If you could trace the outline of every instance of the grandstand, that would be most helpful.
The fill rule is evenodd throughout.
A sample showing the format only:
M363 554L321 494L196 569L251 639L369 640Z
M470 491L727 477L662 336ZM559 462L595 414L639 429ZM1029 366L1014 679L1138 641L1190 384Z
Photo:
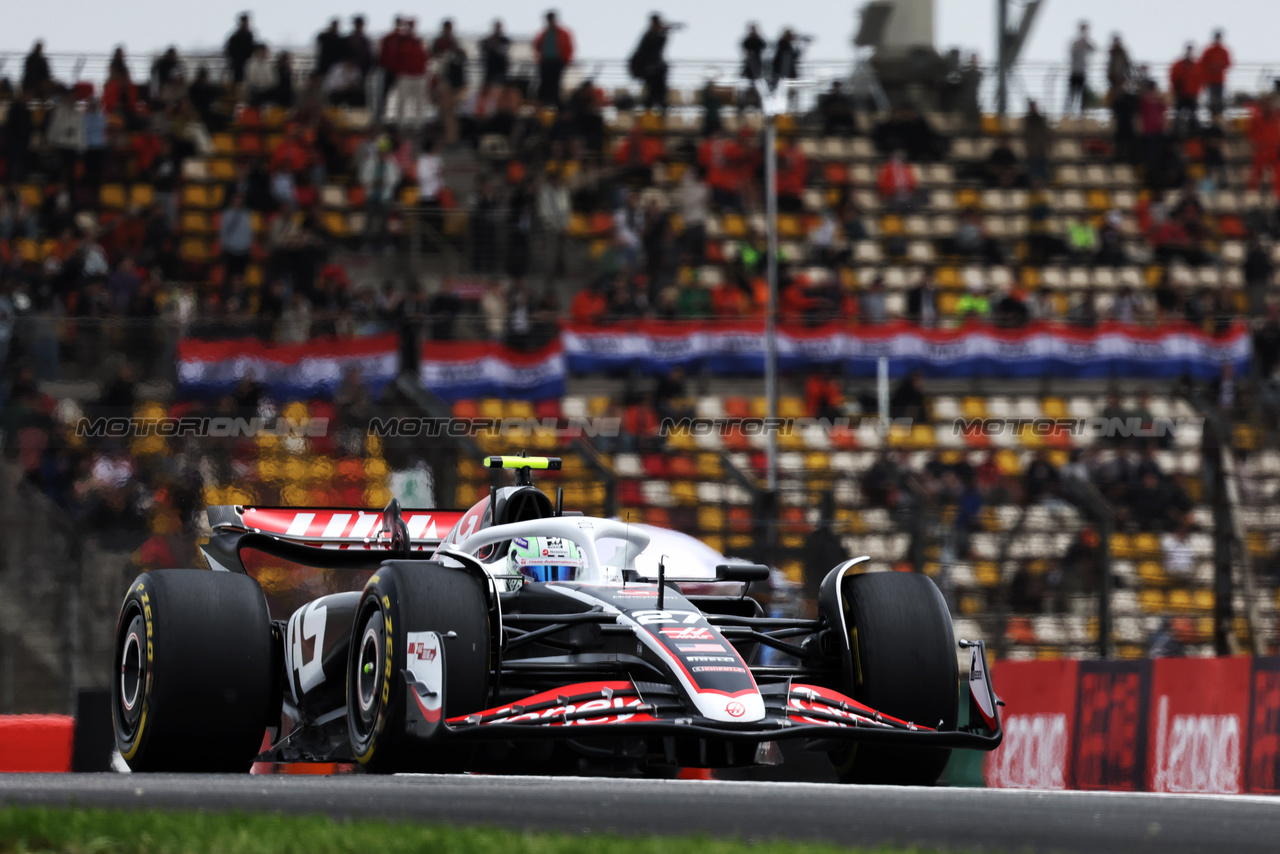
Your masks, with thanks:
M563 488L566 506L684 530L723 552L767 559L777 567L771 607L799 609L815 580L806 559L825 548L872 556L872 569L927 572L943 588L961 635L985 636L1003 657L1095 656L1106 626L1113 655L1143 658L1163 632L1192 655L1232 649L1273 650L1277 640L1280 454L1276 449L1278 325L1274 196L1250 184L1252 114L1241 104L1220 118L1221 144L1170 135L1171 169L1124 156L1105 110L1051 120L1042 181L1029 173L1035 144L1021 115L968 120L962 110L880 113L858 103L853 128L834 132L812 98L777 120L787 198L777 224L783 270L781 323L796 340L835 336L843 347L922 334L931 345L1054 334L1098 359L1074 370L1049 361L1018 372L995 360L953 369L912 357L924 377L912 393L906 363L894 366L893 428L880 429L873 360L799 359L784 371L779 417L850 419L832 430L816 423L779 436L777 496L768 494L764 436L750 428L768 414L758 370L718 369L713 358L594 363L589 341L640 332L679 341L730 329L750 338L764 311L760 150L764 117L734 87L674 90L665 113L633 109L636 92L569 78L570 106L559 111L514 85L462 111L463 143L439 152L437 130L382 123L376 84L366 107L307 98L309 58L300 58L294 103L254 103L217 81L200 105L145 84L104 112L102 146L60 145L52 131L95 114L93 81L1 100L6 136L0 296L17 316L3 379L5 475L43 494L41 512L93 537L113 530L116 573L190 559L204 504L262 503L379 506L392 496L464 507L485 493L494 475L477 464L481 452L560 453L566 464L543 485ZM327 435L204 440L153 437L105 443L76 434L79 417L103 412L152 419L257 415L330 424ZM982 434L955 424L980 418L1053 421L1104 417L1186 421L1167 439L1112 441L1067 429ZM497 428L437 443L370 436L368 419L395 413L541 422L524 436ZM925 134L909 200L882 191L882 171L907 132ZM1177 351L1179 367L1134 367L1106 348L1116 341ZM540 215L541 192L562 180L570 202L560 231ZM564 425L607 416L622 426L617 436L565 431ZM658 430L673 415L715 420L724 431ZM729 182L715 185L719 143L734 147ZM468 382L430 380L462 362L476 365ZM246 197L247 246L235 232L234 196ZM538 383L502 385L534 361L545 374ZM382 158L396 166L394 187L368 178ZM826 388L814 387L815 368L836 365ZM329 361L295 382L293 366ZM1011 161L1007 182L989 167ZM1229 609L1216 596L1229 580Z

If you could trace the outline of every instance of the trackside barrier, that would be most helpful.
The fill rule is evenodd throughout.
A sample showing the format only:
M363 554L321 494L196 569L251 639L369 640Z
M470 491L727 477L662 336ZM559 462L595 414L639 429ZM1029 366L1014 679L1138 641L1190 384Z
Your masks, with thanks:
M1070 789L1199 793L1280 793L1280 658L1253 658L1241 656L1206 659L1159 659L1152 661L1059 661L997 662L992 671L1004 708L1005 739L1001 747L985 758L984 775L988 787Z
M59 715L18 715L14 716L0 716L0 772L66 772L71 770L75 724L74 717Z

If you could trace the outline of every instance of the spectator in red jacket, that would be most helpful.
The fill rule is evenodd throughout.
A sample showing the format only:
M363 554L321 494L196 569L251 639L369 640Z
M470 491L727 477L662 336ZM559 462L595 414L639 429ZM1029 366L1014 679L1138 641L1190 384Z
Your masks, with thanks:
M1205 50L1200 59L1201 71L1204 83L1208 91L1210 111L1214 116L1223 113L1225 76L1232 64L1230 53L1222 42L1222 30L1214 31L1213 43Z
M395 85L388 99L386 108L388 121L398 123L422 123L426 119L428 103L427 76L428 53L422 39L415 33L415 22L409 19L404 21L401 36L396 47L397 73Z
M699 145L698 162L706 172L708 186L710 187L714 206L727 209L742 211L742 179L739 169L739 162L743 156L743 151L738 144L722 131L717 131L711 138L703 140Z
M1202 68L1195 56L1193 45L1188 43L1183 57L1170 68L1170 85L1176 112L1175 121L1178 135L1182 138L1199 133L1199 127L1196 114L1200 93L1203 86Z
M778 198L779 210L790 213L798 213L803 209L802 198L807 176L807 162L803 152L793 139L789 139L777 154L777 171L775 177L775 182Z
M543 105L554 106L558 109L561 104L561 85L564 69L573 62L574 46L572 36L568 30L558 25L556 13L549 10L546 14L546 27L534 38L533 49L539 65L539 81L538 100Z
M1280 195L1280 116L1270 98L1263 98L1253 108L1249 124L1248 135L1253 146L1254 156L1249 181L1250 190L1258 188L1264 171L1270 170L1276 194Z
M404 35L404 18L397 16L394 20L392 30L380 40L378 51L378 64L382 71L383 77L383 86L382 109L384 112L400 71L401 62L400 55L400 48Z
M607 303L604 297L596 287L589 286L578 291L570 303L570 316L574 323L581 325L596 325L600 323L607 308Z
M896 149L890 159L881 167L877 180L877 185L881 198L886 204L901 210L906 210L914 205L918 183L918 179L913 166L906 161L905 152L901 149Z

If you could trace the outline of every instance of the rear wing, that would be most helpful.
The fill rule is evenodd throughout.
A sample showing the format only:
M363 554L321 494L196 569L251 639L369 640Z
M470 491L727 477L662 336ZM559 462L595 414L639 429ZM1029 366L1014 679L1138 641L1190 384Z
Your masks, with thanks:
M252 533L265 535L277 541L327 549L388 551L397 553L434 551L464 514L463 510L418 509L401 510L398 500L394 499L383 510L327 507L269 507L234 505L214 505L207 508L208 521L213 533Z

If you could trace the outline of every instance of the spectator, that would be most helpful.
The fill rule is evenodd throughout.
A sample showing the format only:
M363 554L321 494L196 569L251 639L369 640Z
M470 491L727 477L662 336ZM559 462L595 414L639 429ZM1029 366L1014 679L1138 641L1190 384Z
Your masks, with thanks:
M43 51L43 41L36 41L24 61L21 90L23 95L29 98L36 97L45 97L53 87L53 83L49 63Z
M1263 97L1252 108L1249 122L1248 135L1253 148L1253 157L1249 180L1249 189L1259 188L1264 172L1270 172L1275 193L1280 196L1280 115L1277 111L1273 100L1269 97Z
M1080 22L1078 34L1069 47L1070 74L1068 84L1068 93L1064 111L1071 112L1074 105L1078 112L1083 112L1087 105L1088 90L1087 83L1087 69L1090 57L1096 49L1089 36L1089 26L1087 22Z
M1142 90L1139 100L1138 110L1144 146L1147 186L1152 189L1161 189L1165 186L1163 174L1163 168L1165 156L1165 126L1166 102L1153 81L1147 79L1142 85Z
M359 169L359 179L366 193L366 221L364 239L366 251L382 250L386 246L387 232L387 209L395 197L395 192L400 183L402 172L395 158L390 138L383 135L366 151Z
M562 172L554 170L539 187L535 202L538 226L543 238L541 245L545 247L547 261L545 267L549 276L563 275L565 243L572 216L572 201Z
M907 319L923 327L930 328L936 325L938 316L937 307L938 290L931 270L927 269L923 272L920 282L909 292L907 300Z
M919 423L927 423L929 419L922 373L918 370L912 370L895 388L889 400L889 415L891 419L906 418Z
M872 325L877 325L885 323L887 319L887 308L884 277L878 273L871 282L866 292L862 294L859 300L861 323Z
M325 77L320 90L329 103L335 106L346 106L359 107L365 104L365 89L363 77L355 61L349 57L333 66Z
M416 23L411 19L406 19L402 21L400 36L394 43L395 84L387 101L386 114L388 122L399 124L420 124L426 120L428 109L427 69L428 55L424 44L415 31Z
M807 378L805 384L805 397L807 410L813 417L835 421L843 416L843 395L838 378L832 368L825 367L814 370Z
M347 58L347 39L340 32L340 20L335 17L330 21L329 26L316 37L315 72L322 77L327 74L335 66Z
M248 13L243 13L239 16L237 29L229 36L225 44L224 52L231 75L232 82L238 86L245 80L245 67L254 53L257 46L255 36L250 26L250 17Z
M406 19L397 15L393 20L393 28L379 42L377 62L382 73L382 95L381 113L385 115L396 87L402 63L402 45L406 38Z
M772 87L776 89L782 81L799 79L799 64L801 52L800 44L801 40L790 28L786 28L775 45L772 58L770 82Z
M466 85L467 54L455 36L452 21L447 19L442 22L441 34L432 43L431 52L436 61L437 72L434 81L436 101L444 123L446 144L453 145L458 141L458 106Z
M655 13L651 15L649 25L629 60L629 74L644 83L644 109L656 109L664 114L667 103L667 78L669 67L665 57L665 48L670 26L663 24L661 16Z
M1208 90L1209 108L1212 115L1217 116L1222 114L1224 107L1224 91L1226 75L1232 64L1230 53L1222 42L1222 30L1216 30L1213 35L1213 42L1204 51L1200 59L1200 66L1203 77L1204 86Z
M1271 258L1271 240L1265 236L1255 234L1250 239L1243 269L1243 274L1249 301L1249 312L1255 316L1261 316L1265 309L1265 297L1273 277L1274 267Z
M1094 263L1104 266L1119 266L1130 263L1124 245L1124 236L1121 229L1123 222L1123 215L1117 210L1111 210L1105 217L1102 228L1097 232L1097 240L1098 248Z
M976 321L984 322L991 316L992 306L987 287L980 279L974 279L969 284L965 292L957 302L956 311L962 322Z
M803 209L802 199L807 179L807 166L806 157L794 138L787 138L782 144L777 154L777 169L775 175L775 185L779 210L785 213L800 213Z
M354 63L360 73L362 81L373 68L375 61L374 49L371 41L365 31L365 19L361 16L356 16L352 18L353 29L347 38L346 58Z
M1193 44L1188 43L1182 58L1173 64L1170 70L1170 91L1173 97L1176 112L1175 125L1179 139L1198 133L1197 105L1203 83L1202 76L1202 67L1195 57Z
M232 196L229 207L222 212L222 219L219 231L219 239L222 248L225 280L229 281L232 277L243 275L248 265L253 238L253 231L250 212L245 206L245 198L243 194L237 193Z
M697 158L698 165L705 171L713 202L717 208L739 211L743 209L740 165L744 158L744 153L738 144L722 131L700 142Z
M688 166L681 177L679 192L681 217L684 224L684 250L689 256L690 262L697 266L703 263L707 239L706 223L709 217L710 189L703 179L703 170L696 166Z
M260 44L255 47L253 52L243 68L243 77L245 89L245 100L253 106L260 106L267 102L270 94L275 92L279 82L275 67L271 64L267 45Z
M1007 134L1003 134L998 143L991 151L985 163L986 182L988 187L1009 188L1013 187L1019 178L1019 162L1011 144L1011 137Z
M502 20L495 19L491 33L480 42L479 47L484 70L483 84L486 88L495 86L500 87L506 84L510 65L509 55L511 40L504 33Z
M907 162L905 152L900 148L893 152L892 157L881 167L877 180L877 185L881 199L887 205L899 211L906 211L914 208L918 183L918 179L913 166Z
M818 111L822 118L822 136L854 136L858 131L853 97L844 87L843 82L837 79L832 81L829 91L818 97Z
M754 88L756 81L764 78L764 65L763 54L767 44L759 32L756 23L751 23L747 34L740 45L743 56L743 63L741 69L741 76L746 82L748 87Z
M1023 127L1023 138L1026 157L1026 172L1029 183L1048 180L1048 162L1052 139L1052 134L1045 116L1039 111L1036 100L1029 100Z
M1127 88L1132 76L1132 67L1130 59L1119 34L1115 34L1108 52L1107 77L1109 88L1109 95L1113 99L1122 91Z
M1024 476L1024 500L1027 505L1033 505L1044 499L1051 499L1057 496L1060 481L1058 472L1049 461L1043 450L1037 450L1027 467Z
M560 108L562 80L564 70L574 59L574 46L572 36L568 30L559 26L555 11L550 11L546 13L546 26L534 39L533 48L539 69L538 101L543 105Z

